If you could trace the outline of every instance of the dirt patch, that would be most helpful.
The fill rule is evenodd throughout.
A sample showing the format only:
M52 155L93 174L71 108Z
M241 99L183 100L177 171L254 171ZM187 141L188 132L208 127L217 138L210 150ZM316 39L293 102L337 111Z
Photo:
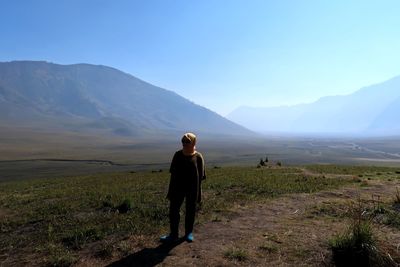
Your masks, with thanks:
M259 203L254 203L250 205L237 206L233 209L236 215L232 218L222 217L217 220L195 227L195 242L191 243L183 242L169 248L162 248L155 240L136 250L126 257L108 262L114 266L134 266L139 262L145 266L277 266L332 266L331 255L327 240L337 233L342 231L347 227L348 219L340 215L346 212L345 207L351 202L360 199L366 202L378 201L372 195L379 196L379 201L384 202L391 201L396 191L396 186L400 185L398 181L373 181L337 190L327 191L311 194L302 194L290 195ZM379 241L394 258L399 258L400 235L399 231L388 227L377 227L376 231ZM333 214L328 211L326 207L332 208ZM86 264L77 264L82 267Z

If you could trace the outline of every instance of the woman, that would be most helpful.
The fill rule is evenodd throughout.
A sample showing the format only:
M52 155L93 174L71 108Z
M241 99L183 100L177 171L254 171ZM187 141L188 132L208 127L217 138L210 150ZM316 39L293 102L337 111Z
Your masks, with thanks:
M196 151L196 135L192 133L185 133L181 139L182 145L182 149L176 152L173 157L170 168L171 177L167 197L170 202L169 218L170 220L170 234L159 238L163 242L178 241L179 234L180 208L185 198L186 200L185 233L185 240L189 242L194 242L193 227L195 218L196 204L201 202L201 181L206 178L204 160L202 154Z

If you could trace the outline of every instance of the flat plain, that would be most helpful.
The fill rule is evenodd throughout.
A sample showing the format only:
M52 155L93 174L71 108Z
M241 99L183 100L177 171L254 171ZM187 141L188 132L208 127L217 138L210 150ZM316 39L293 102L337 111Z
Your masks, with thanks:
M400 184L399 139L358 139L280 138L276 137L228 140L220 137L200 139L198 148L205 155L207 166L207 178L203 185L203 202L198 214L195 230L196 241L192 244L181 242L172 246L163 246L158 243L158 237L168 231L168 203L165 197L169 179L168 167L171 156L180 146L178 138L170 137L154 141L124 137L116 139L57 133L48 134L19 131L13 134L5 134L1 136L0 187L0 266L157 266L299 266L334 266L329 242L348 227L352 220L351 209L361 202L363 214L379 214L372 220L377 247L395 263L399 263L400 214L395 202ZM256 166L267 158L266 166Z
M174 152L180 148L180 133L175 133L154 138L121 137L54 131L43 132L28 128L9 128L1 126L0 131L0 181L30 178L55 177L109 172L151 170L168 169L171 158ZM400 137L372 138L341 138L289 136L285 137L267 136L239 137L235 136L207 136L203 138L199 135L198 150L205 154L207 166L255 166L261 158L269 157L274 163L279 161L285 165L316 164L331 164L375 166L400 166Z

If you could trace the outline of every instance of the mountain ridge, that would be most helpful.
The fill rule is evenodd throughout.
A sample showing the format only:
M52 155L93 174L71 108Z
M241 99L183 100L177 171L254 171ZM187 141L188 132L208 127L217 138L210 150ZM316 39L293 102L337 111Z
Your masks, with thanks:
M396 126L400 124L399 116L395 116L400 113L397 103L390 104L400 97L400 76L397 76L384 82L364 87L348 95L328 96L323 97L312 103L289 106L269 107L263 108L239 107L226 116L229 119L255 131L267 133L268 132L322 134L328 134L385 135L395 135L400 134L400 127ZM380 120L386 121L384 125L379 125Z
M197 105L173 92L153 85L112 67L84 63L63 65L41 61L13 61L11 62L0 62L0 96L1 110L0 120L17 125L22 123L39 124L58 127L76 131L81 131L87 129L101 129L119 135L156 135L161 132L176 131L191 131L215 134L247 135L253 133L245 128L230 121L207 108Z

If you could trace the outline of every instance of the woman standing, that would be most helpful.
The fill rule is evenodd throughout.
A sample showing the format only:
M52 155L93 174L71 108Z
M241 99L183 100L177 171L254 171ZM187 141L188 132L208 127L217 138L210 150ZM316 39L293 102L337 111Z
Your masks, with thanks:
M196 204L201 202L201 181L206 178L204 160L202 154L196 151L196 135L192 133L185 133L181 139L182 145L182 149L176 152L173 157L170 168L171 177L167 197L170 202L169 216L170 222L170 234L160 238L160 241L165 242L175 241L178 240L179 234L180 208L185 198L186 202L185 229L185 240L189 242L194 242L193 227L195 218Z

